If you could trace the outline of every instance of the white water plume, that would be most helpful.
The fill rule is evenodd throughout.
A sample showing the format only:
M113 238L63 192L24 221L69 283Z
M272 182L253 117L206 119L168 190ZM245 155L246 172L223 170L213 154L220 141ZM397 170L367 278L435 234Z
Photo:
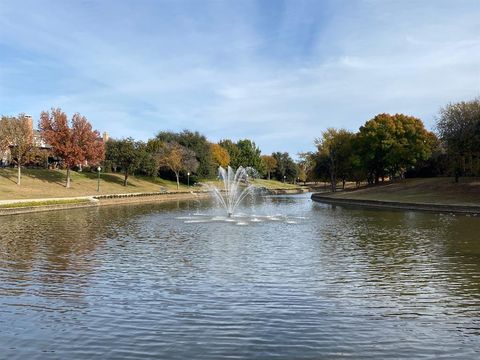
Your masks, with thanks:
M248 183L248 168L239 167L236 172L229 166L225 169L219 166L218 173L220 179L223 183L223 189L220 189L214 186L209 187L216 198L225 209L229 218L232 216L236 208L246 196L250 194L254 187Z

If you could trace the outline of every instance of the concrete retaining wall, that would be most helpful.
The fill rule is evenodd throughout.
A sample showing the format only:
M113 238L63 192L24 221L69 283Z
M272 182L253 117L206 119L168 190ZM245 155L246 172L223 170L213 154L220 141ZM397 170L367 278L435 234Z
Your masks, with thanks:
M403 202L368 200L337 198L316 193L311 196L312 200L319 202L338 205L357 206L361 206L375 208L384 208L395 209L412 210L423 211L442 212L455 213L476 214L480 214L480 206L472 205L439 204L427 203L411 203Z
M99 202L85 202L74 204L76 203L64 204L45 205L37 206L31 206L12 208L0 208L0 216L9 215L14 215L27 213L42 212L49 211L70 209L81 208L94 207L99 206Z

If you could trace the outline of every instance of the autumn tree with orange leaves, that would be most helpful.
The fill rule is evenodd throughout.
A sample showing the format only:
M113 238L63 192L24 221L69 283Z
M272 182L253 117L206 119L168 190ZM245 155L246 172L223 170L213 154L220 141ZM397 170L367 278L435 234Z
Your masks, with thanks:
M174 141L166 143L160 143L156 152L155 158L159 167L167 168L173 172L176 177L177 189L179 189L180 172L194 172L198 169L199 163L194 152Z
M230 161L230 157L228 151L224 148L218 144L212 144L214 143L210 144L210 148L212 155L213 161L216 167L220 166L225 168L229 165Z
M33 133L30 122L25 114L21 114L16 117L7 117L3 116L0 120L0 150L4 150L10 147L12 158L17 165L17 185L21 185L21 167L27 162L29 153L30 153L33 147Z
M105 149L103 141L99 140L100 136L99 132L91 129L93 128L86 118L78 113L74 114L70 122L68 121L67 116L60 108L41 113L39 127L43 138L47 143L53 147L53 151L55 155L61 158L67 169L66 187L70 189L70 170L75 166L83 165L87 162L91 165L97 165L104 159Z
M278 164L277 163L276 159L272 156L268 155L262 155L261 157L262 163L264 168L267 173L267 179L270 180L271 178L271 172L275 170L276 169Z

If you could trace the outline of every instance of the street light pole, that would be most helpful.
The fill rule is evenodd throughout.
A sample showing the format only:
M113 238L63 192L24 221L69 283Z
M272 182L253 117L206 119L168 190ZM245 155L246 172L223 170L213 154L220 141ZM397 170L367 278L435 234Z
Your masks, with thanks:
M98 175L97 180L97 192L101 191L100 190L100 176L101 168L102 167L98 166L97 171Z
M190 187L189 182L189 180L190 172L187 172L187 183L188 189Z

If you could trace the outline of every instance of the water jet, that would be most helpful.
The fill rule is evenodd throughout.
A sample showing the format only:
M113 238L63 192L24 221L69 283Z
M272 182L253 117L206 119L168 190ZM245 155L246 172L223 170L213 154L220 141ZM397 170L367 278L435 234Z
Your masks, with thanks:
M220 189L214 186L210 186L213 195L224 208L229 218L233 217L236 208L246 196L248 196L254 188L254 186L248 183L248 174L249 168L239 167L235 172L229 165L226 169L222 167L218 167L218 176L223 184L223 188Z

